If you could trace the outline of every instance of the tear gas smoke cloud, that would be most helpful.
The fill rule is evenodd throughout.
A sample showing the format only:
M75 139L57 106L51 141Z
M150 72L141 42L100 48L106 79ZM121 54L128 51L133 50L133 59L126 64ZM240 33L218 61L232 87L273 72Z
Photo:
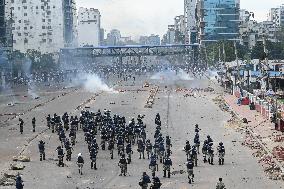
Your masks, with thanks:
M180 69L179 71L169 70L162 71L155 74L151 77L151 79L156 80L161 80L167 82L171 81L184 80L194 80L191 76L184 71Z
M37 95L35 87L31 73L31 69L32 63L30 59L27 59L24 63L22 68L25 74L25 75L28 79L28 94L34 98L34 99L38 97L38 95Z
M86 74L81 73L83 74L79 74L77 78L74 79L71 85L76 86L82 86L86 91L93 92L105 91L106 92L115 92L115 90L114 89L109 87L108 85L104 83L100 77L95 74L85 73Z
M207 70L208 77L212 80L216 80L216 78L214 77L218 76L217 71L215 70Z

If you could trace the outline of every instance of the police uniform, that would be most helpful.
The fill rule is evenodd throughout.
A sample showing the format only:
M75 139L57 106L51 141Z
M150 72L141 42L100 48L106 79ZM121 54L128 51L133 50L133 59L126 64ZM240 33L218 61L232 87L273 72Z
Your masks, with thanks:
M170 168L172 165L172 161L168 156L164 161L163 165L164 163L164 177L166 177L166 172L168 172L168 178L170 178L170 173L171 175Z

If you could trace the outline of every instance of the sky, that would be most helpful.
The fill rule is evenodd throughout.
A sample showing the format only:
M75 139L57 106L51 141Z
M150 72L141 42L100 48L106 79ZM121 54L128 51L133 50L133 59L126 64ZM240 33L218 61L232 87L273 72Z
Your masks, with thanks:
M76 0L77 7L96 8L101 12L101 26L108 32L112 29L119 29L123 36L131 36L135 38L141 35L159 34L161 36L165 33L167 29L167 25L173 24L175 16L183 14L183 4L184 0ZM241 8L246 9L255 13L255 19L259 21L265 20L270 8L280 6L278 5L284 4L284 0L241 0Z

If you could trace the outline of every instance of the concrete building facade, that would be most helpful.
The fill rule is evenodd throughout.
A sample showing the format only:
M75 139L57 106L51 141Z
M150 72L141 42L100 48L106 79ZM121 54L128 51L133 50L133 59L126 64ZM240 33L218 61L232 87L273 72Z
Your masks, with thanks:
M271 8L268 15L268 21L272 21L275 26L278 27L283 27L284 25L284 4L282 5L277 8Z
M196 43L197 28L196 17L197 0L184 0L184 9L185 23L186 29L185 42L191 44Z
M101 33L100 22L101 15L98 9L90 8L91 9L81 7L80 9L79 7L78 18L78 43L79 47L88 46L99 46L101 41L100 34Z
M31 49L39 51L43 53L49 53L58 52L61 47L71 46L74 42L76 30L76 16L74 19L74 15L76 15L76 8L74 0L43 0L39 1L29 0L11 0L6 9L6 17L8 20L12 20L12 25L11 27L13 39L13 50L18 50L25 53L27 50ZM12 11L10 14L8 10Z
M119 30L115 29L114 29L110 31L111 32L107 34L106 45L111 46L115 46L119 45L119 44L121 37L121 32Z

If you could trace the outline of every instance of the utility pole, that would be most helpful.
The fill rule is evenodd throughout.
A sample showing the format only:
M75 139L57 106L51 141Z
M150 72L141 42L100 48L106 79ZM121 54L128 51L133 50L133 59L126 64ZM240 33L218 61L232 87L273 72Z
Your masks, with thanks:
M263 40L264 54L265 58L264 61L264 65L266 68L269 68L268 57L268 52L266 44L265 36L263 36ZM270 87L269 86L269 74L267 70L267 69L266 70L263 66L263 71L265 74L267 78L266 79L266 89L267 91Z
M235 53L237 66L238 75L237 73L238 79L241 85L240 71L240 67L238 57L238 52L236 42L235 40L234 43Z

